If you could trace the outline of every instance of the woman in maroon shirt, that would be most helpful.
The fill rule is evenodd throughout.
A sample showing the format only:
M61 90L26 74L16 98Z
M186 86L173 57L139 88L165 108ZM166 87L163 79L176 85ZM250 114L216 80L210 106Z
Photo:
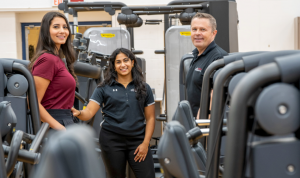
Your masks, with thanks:
M75 96L75 90L77 78L74 72L73 64L76 60L73 51L71 43L70 28L64 15L58 12L48 12L42 19L40 32L35 56L31 60L29 67L29 69L32 73L35 82L38 100L41 121L49 123L50 127L57 130L64 130L67 125L74 123L72 114L70 109L72 108ZM66 64L61 60L64 56L66 59Z

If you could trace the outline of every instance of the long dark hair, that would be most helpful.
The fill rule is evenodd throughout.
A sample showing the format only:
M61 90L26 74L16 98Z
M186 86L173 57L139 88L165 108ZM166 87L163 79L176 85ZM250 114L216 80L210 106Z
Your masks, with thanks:
M55 51L57 51L57 48L50 35L50 26L52 21L55 17L59 17L64 19L67 25L67 27L69 31L69 35L66 40L65 44L62 44L58 52L59 52L59 56L61 59L65 57L67 65L67 67L70 73L74 78L77 83L77 78L75 74L73 65L76 60L75 56L74 51L71 44L71 32L70 27L66 18L64 15L58 12L52 11L54 12L49 12L45 14L42 20L41 25L38 41L36 49L36 53L30 61L28 68L32 72L32 68L35 62L39 57L41 55L44 53L49 53L55 55Z
M145 80L141 69L137 63L136 57L135 56L130 50L123 48L117 48L111 55L109 61L109 66L105 73L104 81L99 84L100 87L105 86L103 85L110 84L114 78L116 81L118 76L116 71L115 70L115 60L117 55L121 53L125 54L131 60L133 60L135 65L132 68L131 72L136 92L136 97L138 100L142 100L144 99L146 95L146 91Z

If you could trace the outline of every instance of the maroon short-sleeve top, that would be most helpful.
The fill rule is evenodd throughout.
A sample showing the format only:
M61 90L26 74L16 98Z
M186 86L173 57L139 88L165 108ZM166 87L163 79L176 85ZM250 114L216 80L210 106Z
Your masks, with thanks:
M60 57L48 53L44 53L37 59L33 66L32 71L32 75L44 78L50 80L50 83L47 89L41 102L45 109L71 109L74 103L76 83L74 78L69 72L65 64Z

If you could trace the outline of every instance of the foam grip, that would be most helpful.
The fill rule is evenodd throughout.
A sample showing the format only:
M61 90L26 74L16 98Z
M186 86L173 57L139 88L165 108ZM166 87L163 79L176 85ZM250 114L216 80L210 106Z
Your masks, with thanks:
M186 135L190 143L190 144L194 144L195 142L199 142L198 141L202 136L203 138L203 135L201 129L198 127L196 127L192 129L187 132Z
M280 83L276 83L278 84L273 84L265 88L259 95L255 105L255 115L260 126L263 129L270 134L277 135L289 134L295 132L299 128L300 124L300 119L299 121L300 113L299 106L300 108L299 91L293 86L288 84Z
M21 96L25 94L27 92L28 88L28 82L26 78L22 75L18 74L15 74L8 79L7 84L7 88L9 93L15 96Z

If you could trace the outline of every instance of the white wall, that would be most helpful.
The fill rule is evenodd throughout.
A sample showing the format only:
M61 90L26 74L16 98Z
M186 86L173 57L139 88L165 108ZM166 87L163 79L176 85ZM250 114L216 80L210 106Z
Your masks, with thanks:
M162 98L163 91L164 73L164 54L155 54L154 51L157 50L164 50L164 26L161 22L160 25L147 25L143 24L140 28L134 28L134 46L136 50L142 50L144 53L141 55L136 55L142 58L145 58L146 62L146 82L153 88L155 88L156 96L158 98ZM163 20L163 15L140 15L144 22L151 19L159 19ZM112 18L112 27L118 27L120 26L117 21L117 15L114 15ZM122 28L126 29L125 25L121 25ZM117 14L121 11L116 11Z
M0 9L20 8L24 9L25 8L47 8L52 7L52 5L51 0L1 0L1 5Z
M3 25L0 29L0 57L3 58L17 58L17 35L17 31L16 14L13 12L5 13L1 13L0 11L0 21Z
M143 25L142 27L134 29L135 45L135 49L144 51L144 54L140 56L146 59L146 73L147 71L146 79L147 83L153 88L155 88L156 96L158 98L162 98L164 79L164 54L155 54L154 51L157 50L164 50L164 26L162 22L160 25ZM155 19L164 19L163 15L152 15L150 16L144 15L140 17L144 20Z
M238 35L239 39L239 51L244 51L265 50L269 51L282 50L290 50L294 49L294 42L295 38L294 29L294 19L298 16L300 16L300 0L236 0L237 4L238 11L240 24L239 25Z
M173 0L150 0L152 1L148 0L110 0L110 2L122 2L126 4L127 6L132 5L132 6L149 5L156 5L154 6L161 5L165 5L172 1ZM95 0L85 0L85 2L95 2Z

